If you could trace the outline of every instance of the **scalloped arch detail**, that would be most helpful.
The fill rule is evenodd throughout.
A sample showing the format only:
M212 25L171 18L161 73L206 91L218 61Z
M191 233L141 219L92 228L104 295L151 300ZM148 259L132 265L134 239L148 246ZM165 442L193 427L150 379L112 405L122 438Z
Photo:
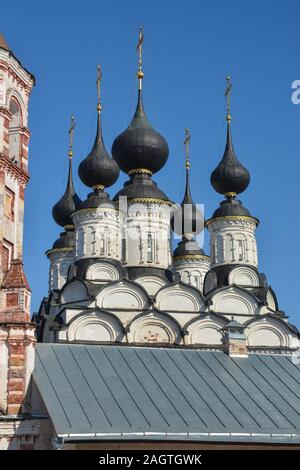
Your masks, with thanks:
M213 346L220 346L222 343L222 334L221 329L226 325L227 321L226 319L218 318L212 318L211 316L207 316L204 318L199 318L190 323L186 328L187 333L188 333L185 337L185 344L201 344Z
M235 284L241 286L249 286L258 287L259 285L259 278L257 274L251 268L244 266L240 266L236 268L235 268L229 273L228 280L229 285Z
M166 285L166 281L157 276L146 276L135 279L135 282L144 287L148 294L152 296L156 295L159 289Z
M157 312L152 312L137 318L130 324L130 328L128 334L128 342L142 344L140 343L150 344L154 343L179 344L181 340L181 332L179 326L169 318Z
M185 312L198 312L205 309L205 303L203 298L200 292L198 292L195 288L191 288L190 286L179 283L175 285L163 288L158 292L155 300L155 304L158 309L166 312L170 311Z
M85 313L71 321L67 331L67 340L70 342L76 341L93 342L112 342L121 341L123 336L122 328L118 321L108 314L104 312L96 312L89 314Z
M284 327L285 326L281 327L273 322L261 320L256 322L251 323L247 329L246 333L247 335L247 341L249 346L258 347L264 346L273 347L290 347L289 335Z
M86 276L87 280L103 282L106 281L114 281L120 279L120 274L117 268L109 264L105 263L98 262L93 264L87 269Z
M98 307L100 308L112 310L116 309L129 310L143 310L147 308L149 304L149 302L145 292L138 284L131 283L124 281L117 283L104 287L97 296L96 301Z
M212 296L212 308L215 312L219 312L225 314L241 314L248 315L252 316L256 314L258 309L258 303L252 296L245 292L241 289L233 287L230 287L217 292L216 294Z

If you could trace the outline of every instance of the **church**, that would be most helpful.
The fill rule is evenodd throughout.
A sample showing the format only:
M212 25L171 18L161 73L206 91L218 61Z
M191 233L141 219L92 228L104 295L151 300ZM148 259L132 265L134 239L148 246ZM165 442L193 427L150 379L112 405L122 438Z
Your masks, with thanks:
M167 140L151 126L143 99L143 32L141 28L138 40L137 94L136 110L128 127L115 138L110 152L106 149L102 128L102 71L98 65L95 98L97 125L94 143L89 153L79 164L78 175L87 189L85 200L80 200L73 182L73 146L74 118L69 129L69 165L66 189L53 207L52 216L61 231L51 247L45 247L49 265L49 280L38 313L30 316L31 292L22 261L24 194L28 180L28 149L30 134L28 126L28 106L35 79L10 49L4 37L0 35L0 418L0 449L35 450L44 449L237 449L300 448L300 333L280 308L276 295L259 266L256 232L259 221L240 199L250 183L250 174L235 153L232 136L231 97L231 79L227 77L226 95L227 107L223 158L215 164L210 177L212 189L220 194L220 203L208 220L204 220L200 206L194 202L190 180L190 131L185 129L185 190L181 203L175 204L155 181L155 176L168 162L169 152ZM115 195L108 190L118 179L121 170L129 178ZM205 229L210 239L210 252L205 254L199 241ZM174 233L181 238L176 247Z

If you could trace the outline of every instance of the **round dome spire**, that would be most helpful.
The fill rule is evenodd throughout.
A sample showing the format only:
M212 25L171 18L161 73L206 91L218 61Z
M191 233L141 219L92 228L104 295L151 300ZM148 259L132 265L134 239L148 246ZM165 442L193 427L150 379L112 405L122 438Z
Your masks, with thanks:
M191 195L189 175L190 166L189 153L189 145L191 137L189 129L185 129L185 138L184 142L186 149L186 160L185 164L186 168L186 179L185 194L180 206L175 209L171 221L171 226L173 231L178 235L186 239L190 239L202 232L204 225L204 220L203 215L194 202Z
M73 132L75 125L73 116L71 119L71 126L69 132L70 138L69 161L69 167L68 180L66 190L64 194L60 200L55 204L52 210L52 214L54 219L57 224L66 228L73 228L73 224L71 216L73 212L77 210L81 201L76 192L73 185L72 168L72 161L73 153L72 148Z
M239 161L235 154L232 142L231 133L230 95L231 87L230 77L227 77L227 88L225 94L227 98L227 113L226 117L227 123L227 139L225 151L222 160L212 173L211 176L211 183L213 187L218 193L226 195L233 196L242 192L248 187L250 180L250 175L247 169Z
M118 163L121 170L128 174L139 173L147 173L152 174L158 172L165 164L168 158L169 151L167 143L163 136L153 129L149 122L145 113L142 101L142 82L144 75L142 68L142 53L143 33L141 28L140 30L138 46L139 56L139 63L137 75L139 81L138 100L135 114L132 121L126 130L119 135L115 140L112 147L112 156Z
M103 142L100 113L102 108L100 101L100 83L102 75L101 73L100 66L98 66L98 74L97 85L98 95L97 114L98 112L97 121L97 129L95 141L92 149L88 156L80 163L78 171L79 177L85 185L97 189L103 189L112 186L119 176L119 168L115 160L110 157Z

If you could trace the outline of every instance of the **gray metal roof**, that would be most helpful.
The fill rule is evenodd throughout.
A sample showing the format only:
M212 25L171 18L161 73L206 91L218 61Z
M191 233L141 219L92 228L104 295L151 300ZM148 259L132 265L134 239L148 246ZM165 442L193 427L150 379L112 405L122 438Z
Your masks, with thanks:
M231 358L224 353L191 349L177 349L141 347L62 344L38 344L36 348L36 365L33 377L44 402L57 434L68 440L140 439L217 441L282 442L300 442L300 357L298 363L289 356L252 354L247 358Z

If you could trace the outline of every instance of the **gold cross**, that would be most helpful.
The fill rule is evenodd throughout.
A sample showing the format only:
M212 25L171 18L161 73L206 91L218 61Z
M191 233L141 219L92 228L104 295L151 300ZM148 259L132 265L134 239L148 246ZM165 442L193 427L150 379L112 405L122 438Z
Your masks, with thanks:
M137 47L138 52L139 56L139 64L138 62L139 70L143 69L142 68L142 46L144 39L144 35L143 28L141 25L139 28L139 35Z
M188 128L186 128L185 131L185 138L184 143L186 151L186 161L185 165L188 170L190 168L189 153L189 146L191 138L191 136L190 132Z
M73 154L73 135L75 127L75 120L74 116L71 116L71 124L68 132L69 136L69 158L72 158Z
M143 89L142 88L142 80L144 76L144 74L142 70L142 46L144 39L144 35L143 28L144 27L140 26L139 31L139 35L137 47L139 59L138 64L138 69L137 76L139 80L139 90Z
M228 75L227 74L226 79L227 83L226 84L225 96L227 100L227 111L226 120L229 121L231 120L230 106L231 92L232 85L230 76Z
M96 80L97 91L98 100L97 107L97 111L100 112L102 108L100 100L100 88L102 76L102 73L100 65L98 65L97 68L97 82Z

